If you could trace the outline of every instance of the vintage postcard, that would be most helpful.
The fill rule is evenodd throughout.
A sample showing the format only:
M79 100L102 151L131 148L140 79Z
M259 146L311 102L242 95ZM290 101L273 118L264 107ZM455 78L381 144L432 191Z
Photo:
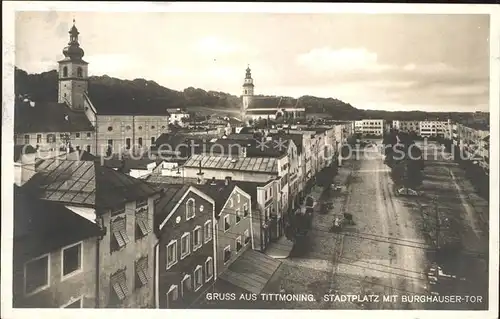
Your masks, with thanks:
M418 318L428 316L496 318L498 314L498 149L500 66L500 10L488 5L417 5L266 3L148 3L22 2L5 2L3 47L2 196L2 318L128 316L206 316L226 309L228 316L254 315L273 317L280 315L304 316L299 310L317 310L315 316L371 316L375 315Z

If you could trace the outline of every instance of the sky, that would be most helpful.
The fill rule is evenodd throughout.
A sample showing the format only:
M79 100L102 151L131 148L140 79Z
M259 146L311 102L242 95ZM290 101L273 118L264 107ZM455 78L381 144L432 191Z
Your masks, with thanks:
M316 14L242 13L98 12L16 12L16 66L30 73L38 73L55 69L69 38L68 32L74 18L80 33L80 43L85 52L84 60L89 62L89 75L107 75L123 79L143 78L175 90L182 90L189 86L241 95L246 66L251 66L256 94L293 96L309 95L338 98L360 109L443 111L489 111L489 15L395 14L352 14L338 13Z

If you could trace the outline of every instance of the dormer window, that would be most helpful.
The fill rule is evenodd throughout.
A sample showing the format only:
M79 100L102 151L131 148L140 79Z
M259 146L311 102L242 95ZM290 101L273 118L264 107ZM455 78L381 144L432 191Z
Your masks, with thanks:
M192 218L194 218L195 214L195 200L191 198L191 199L188 200L186 204L186 220L188 220Z

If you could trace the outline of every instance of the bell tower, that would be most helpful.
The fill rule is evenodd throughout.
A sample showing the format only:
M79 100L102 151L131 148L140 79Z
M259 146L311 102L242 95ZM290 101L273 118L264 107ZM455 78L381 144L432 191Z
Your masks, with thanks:
M78 39L79 32L75 25L75 20L73 20L73 25L69 32L69 41L67 46L63 49L64 59L58 61L59 65L58 78L59 82L58 93L58 103L66 103L74 110L83 110L84 106L84 93L86 93L88 89L88 63L82 59L84 55L84 51L80 46Z
M254 93L254 87L253 80L251 74L251 70L249 66L248 66L246 70L246 74L242 88L242 108L241 112L242 120L245 121L246 113L246 111L251 103Z

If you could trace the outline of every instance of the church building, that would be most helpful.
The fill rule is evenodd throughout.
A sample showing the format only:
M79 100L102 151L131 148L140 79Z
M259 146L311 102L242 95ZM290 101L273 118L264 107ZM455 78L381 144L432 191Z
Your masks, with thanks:
M16 144L33 144L36 137L36 145L44 144L43 134L48 136L47 142L50 134L50 147L54 148L57 143L63 141L71 146L78 145L80 140L87 144L84 149L98 155L147 151L160 134L167 132L169 120L168 106L161 103L153 103L148 99L139 100L132 96L125 97L113 92L99 92L98 88L89 87L88 62L83 60L84 50L80 47L78 30L74 23L69 32L69 43L62 51L64 58L58 62L58 101L49 106L33 101L22 101L16 104ZM60 135L62 141L56 141Z
M305 107L300 106L299 99L295 99L288 97L280 97L258 96L254 96L254 85L250 67L248 66L246 70L246 74L242 88L242 98L241 117L244 122L256 121L264 119L274 120L282 116L284 120L299 119L305 119Z

